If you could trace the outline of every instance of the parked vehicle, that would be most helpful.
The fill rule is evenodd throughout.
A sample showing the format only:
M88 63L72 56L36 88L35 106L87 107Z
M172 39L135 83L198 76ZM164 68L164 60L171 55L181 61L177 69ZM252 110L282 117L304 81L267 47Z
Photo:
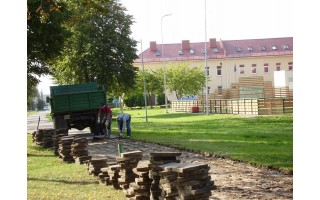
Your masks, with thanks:
M51 114L54 124L54 129L68 129L75 128L79 130L83 130L84 128L89 127L91 132L96 135L99 134L97 122L97 116L99 105L102 103L106 103L106 93L105 88L99 89L97 83L86 83L84 84L64 85L54 86L50 86L50 97L46 100L50 102L51 110Z

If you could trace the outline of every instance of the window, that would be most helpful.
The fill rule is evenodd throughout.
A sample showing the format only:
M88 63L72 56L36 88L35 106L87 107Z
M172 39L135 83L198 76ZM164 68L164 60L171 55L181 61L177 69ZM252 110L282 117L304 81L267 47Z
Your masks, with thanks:
M264 45L260 45L260 50L262 51L266 51L266 49Z
M207 49L203 49L202 52L203 54L207 54Z
M218 53L219 52L218 48L214 48L213 51L214 53Z
M222 67L221 66L217 66L217 75L220 76L222 75L222 69L221 71Z
M276 45L272 45L272 49L275 50L277 50L277 46Z
M256 64L252 64L252 73L255 74L256 74Z
M281 63L276 63L276 71L280 71L281 69Z
M293 62L288 62L288 70L291 71L293 70Z
M286 50L290 49L289 48L289 47L286 43L284 46L283 44L283 49Z
M207 75L208 76L210 76L210 70L209 66L206 67Z
M208 87L207 89L208 91L208 95L210 92L210 87Z
M264 65L264 72L267 73L269 72L269 65L270 64L266 63Z
M240 74L244 74L244 65L239 65L240 69Z
M249 52L253 51L253 47L252 46L248 46L248 51L251 51Z
M222 94L222 86L218 86L218 94Z
M156 50L158 51L155 52L156 56L160 56L160 51Z
M194 55L195 53L194 49L191 49L189 50L190 54Z
M180 50L178 51L179 55L183 55L184 54L183 50Z
M239 52L243 51L242 50L240 47L236 47L236 51Z

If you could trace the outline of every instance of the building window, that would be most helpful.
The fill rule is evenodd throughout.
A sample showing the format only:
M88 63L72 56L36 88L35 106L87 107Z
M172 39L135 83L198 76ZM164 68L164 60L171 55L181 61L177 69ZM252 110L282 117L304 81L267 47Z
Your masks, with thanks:
M284 46L283 44L283 49L286 50L290 49L289 48L289 47L286 43Z
M269 67L268 63L265 63L264 66L264 72L267 73L269 72Z
M252 46L248 46L248 50L249 52L253 51L253 47Z
M208 69L210 69L208 65L206 68L208 78L210 76L210 72L209 74L210 70Z
M219 52L218 48L213 48L213 52L215 53L219 53Z
M252 74L256 74L256 64L252 64Z
M293 70L293 62L288 62L288 70L291 71Z
M222 86L218 86L218 94L222 94Z
M222 69L221 71L222 67L221 66L217 66L217 75L220 76L222 75Z
M205 54L207 54L207 49L202 49L202 53Z
M183 55L184 54L183 50L180 50L178 51L179 55Z
M277 46L276 45L272 45L272 50L277 50Z
M239 65L240 69L240 74L244 74L244 65Z
M264 45L260 45L260 50L262 51L266 51L266 49Z
M242 50L241 47L236 47L236 51L239 52L243 51Z
M156 56L160 56L160 51L156 50L158 51L155 52Z
M276 63L276 71L280 71L281 69L281 63Z
M190 54L194 55L195 53L194 49L191 49L189 50Z
M210 93L210 87L207 88L208 94Z

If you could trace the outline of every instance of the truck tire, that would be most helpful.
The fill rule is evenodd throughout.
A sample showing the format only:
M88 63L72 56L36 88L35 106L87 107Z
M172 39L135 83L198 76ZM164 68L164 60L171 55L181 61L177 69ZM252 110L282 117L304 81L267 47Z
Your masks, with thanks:
M63 116L55 116L54 119L54 128L57 129L69 129L69 128L68 124L66 120L64 120Z
M95 135L99 135L99 130L97 125L93 125L91 126L90 127L90 132Z

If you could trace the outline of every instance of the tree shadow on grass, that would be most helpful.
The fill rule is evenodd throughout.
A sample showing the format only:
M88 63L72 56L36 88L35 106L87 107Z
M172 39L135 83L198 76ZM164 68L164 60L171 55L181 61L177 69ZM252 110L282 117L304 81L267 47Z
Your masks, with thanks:
M35 181L50 182L54 182L68 184L85 185L95 184L98 182L94 180L92 181L71 181L60 179L43 179L37 178L27 177L27 180L30 181Z

